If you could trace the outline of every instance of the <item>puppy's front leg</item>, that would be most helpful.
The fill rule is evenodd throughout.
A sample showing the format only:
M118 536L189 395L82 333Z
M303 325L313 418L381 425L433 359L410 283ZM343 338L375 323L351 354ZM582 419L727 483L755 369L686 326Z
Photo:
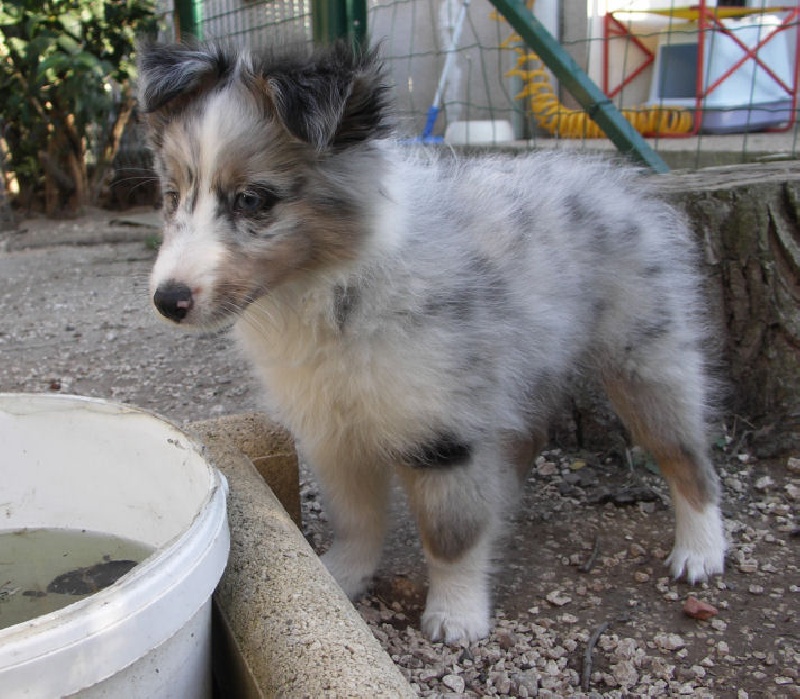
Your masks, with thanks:
M490 631L490 608L489 579L490 557L492 538L484 530L472 546L456 558L451 560L434 554L435 545L431 546L431 530L423 538L428 565L430 579L425 611L422 617L422 631L433 641L441 640L448 643L462 640L473 641L486 637Z
M323 562L347 596L354 600L365 591L380 560L387 518L389 471L373 464L327 464L316 469L322 487L325 504L330 513L334 537L333 545L322 557Z
M422 618L422 630L430 639L451 642L461 640L473 641L487 636L490 630L490 606L489 581L491 546L497 532L499 519L497 511L502 500L498 495L498 478L492 484L471 458L460 464L449 463L439 469L436 464L425 464L402 468L401 472L418 525L429 568L429 588L425 611Z

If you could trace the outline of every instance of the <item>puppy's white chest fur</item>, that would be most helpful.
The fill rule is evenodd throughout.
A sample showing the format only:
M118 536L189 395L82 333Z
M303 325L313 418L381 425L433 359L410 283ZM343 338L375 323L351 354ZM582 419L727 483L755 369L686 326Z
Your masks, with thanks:
M432 417L444 409L446 393L433 376L419 370L419 348L409 347L391 327L381 329L359 328L352 332L358 337L350 336L338 327L330 309L331 299L306 296L304 309L279 309L272 300L263 299L253 304L236 326L237 339L254 365L267 390L270 407L279 419L301 440L303 450L317 462L345 454L362 459L378 459L387 452L402 449L425 433ZM370 333L366 340L360 333Z

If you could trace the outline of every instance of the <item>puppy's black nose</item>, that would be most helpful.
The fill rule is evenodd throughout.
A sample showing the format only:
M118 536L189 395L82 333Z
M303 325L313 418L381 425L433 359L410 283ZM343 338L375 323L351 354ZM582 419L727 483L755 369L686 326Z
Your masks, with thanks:
M153 298L154 304L160 313L167 318L177 323L181 322L186 316L193 306L192 290L186 285L178 282L170 281L159 286L156 290Z

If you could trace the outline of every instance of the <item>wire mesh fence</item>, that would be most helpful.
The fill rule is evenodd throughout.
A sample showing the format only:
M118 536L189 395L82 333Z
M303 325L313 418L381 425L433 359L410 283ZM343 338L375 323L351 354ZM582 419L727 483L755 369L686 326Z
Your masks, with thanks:
M221 0L206 0L203 4L202 18L200 24L203 36L224 37L251 48L259 48L276 43L308 41L311 35L311 13L310 0L272 0L268 2L259 1Z
M256 49L276 44L311 42L311 0L191 0L182 5L165 0L159 0L162 39L173 40L186 33L201 39L219 39L244 47ZM175 8L184 8L184 12L177 12ZM188 25L181 27L182 21Z
M382 44L384 58L395 87L397 116L400 129L407 136L422 135L428 112L433 105L439 83L444 78L440 99L441 115L433 133L443 135L448 125L457 129L472 123L475 138L478 122L488 121L509 124L516 136L525 137L529 131L523 104L514 97L522 88L522 81L508 74L514 64L514 54L504 46L510 33L508 26L494 18L494 9L487 0L472 0L461 16L461 1L428 2L416 0L372 0L369 13L370 37ZM450 63L445 59L452 54Z
M533 8L537 17L656 151L675 166L692 167L798 155L797 103L800 3L774 7L763 0L710 0L689 7L678 0L588 0L578 3L538 0ZM488 145L512 149L553 148L611 149L603 133L544 64L534 48L526 46L489 0L367 0L369 41L380 44L395 95L397 124L403 136L459 146ZM204 38L222 38L255 48L282 42L312 41L312 0L196 0L199 34Z

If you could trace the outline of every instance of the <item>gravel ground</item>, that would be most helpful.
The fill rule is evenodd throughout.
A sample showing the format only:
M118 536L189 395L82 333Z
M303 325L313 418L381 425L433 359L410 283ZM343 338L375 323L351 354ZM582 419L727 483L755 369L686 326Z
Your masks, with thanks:
M664 561L669 549L672 523L665 484L650 472L641 454L547 452L539 458L497 557L495 581L496 625L491 637L476 644L451 646L426 641L417 630L426 587L420 547L401 501L396 508L384 560L371 593L357 603L358 610L421 696L633 696L800 697L800 587L797 510L800 499L800 451L778 461L760 461L741 447L742 422L722 427L714 455L725 485L723 508L731 544L725 576L694 588L668 579ZM146 278L155 254L146 243L156 221L152 211L134 211L118 219L102 211L76 222L28 221L6 240L7 251L0 254L0 391L69 392L108 398L156 411L180 423L258 408L258 389L246 366L226 336L182 335L156 320L146 298ZM305 533L317 550L324 550L331 536L314 481L305 472L302 486ZM683 607L691 595L717 611L704 620L687 615Z

